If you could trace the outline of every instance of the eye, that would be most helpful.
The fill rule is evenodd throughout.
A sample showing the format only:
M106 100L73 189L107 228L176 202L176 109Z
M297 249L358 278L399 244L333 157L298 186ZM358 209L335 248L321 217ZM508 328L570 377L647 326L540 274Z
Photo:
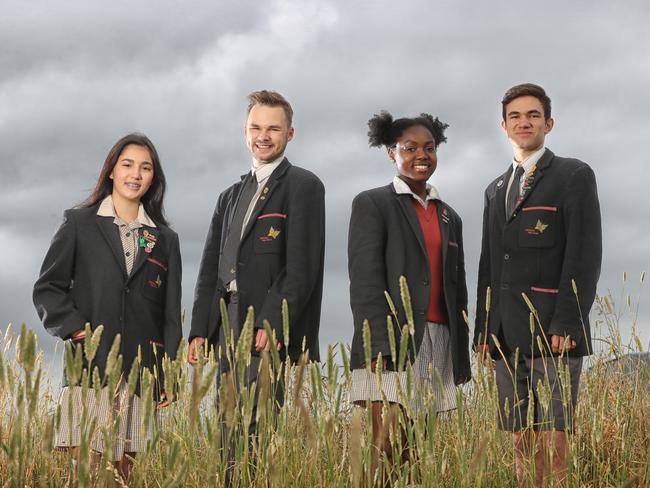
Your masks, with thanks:
M431 154L435 154L436 150L435 146L427 146L425 149L426 152Z
M403 148L406 152L411 153L415 153L417 149L416 147L408 146L410 147L405 147Z

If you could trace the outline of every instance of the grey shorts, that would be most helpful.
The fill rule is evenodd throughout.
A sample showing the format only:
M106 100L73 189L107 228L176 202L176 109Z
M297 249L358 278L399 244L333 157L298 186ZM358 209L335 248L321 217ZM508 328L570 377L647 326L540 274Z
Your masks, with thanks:
M504 359L496 360L496 379L499 407L499 425L502 430L519 431L529 427L539 430L573 431L574 414L583 362L583 357L538 357L533 359L519 356L515 365L515 354L510 354Z

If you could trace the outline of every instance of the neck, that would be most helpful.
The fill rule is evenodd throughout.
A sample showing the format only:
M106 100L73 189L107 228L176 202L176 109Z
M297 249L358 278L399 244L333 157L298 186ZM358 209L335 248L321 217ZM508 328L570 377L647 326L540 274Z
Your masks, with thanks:
M131 200L124 199L114 192L113 192L112 196L113 204L117 216L126 222L130 223L137 219L140 204L140 200L135 201Z
M543 145L533 149L525 149L514 147L513 148L514 159L520 164L536 152L540 150L543 146Z
M413 193L420 197L423 200L425 200L427 195L426 186L426 181L415 181L399 176L403 181L405 181Z

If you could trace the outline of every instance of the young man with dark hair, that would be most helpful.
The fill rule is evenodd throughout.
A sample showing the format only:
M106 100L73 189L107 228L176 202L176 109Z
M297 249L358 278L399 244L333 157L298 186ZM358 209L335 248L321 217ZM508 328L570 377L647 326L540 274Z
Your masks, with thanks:
M600 210L594 173L588 165L578 160L556 156L544 146L545 137L553 128L550 99L541 86L523 83L509 89L502 100L503 116L502 126L513 148L514 158L507 171L490 183L485 192L482 245L479 267L477 312L474 343L481 360L494 359L501 429L513 432L518 486L526 486L526 460L534 456L534 477L536 485L541 486L552 471L561 485L566 481L566 432L571 432L583 357L592 353L590 329L588 314L594 301L600 271L602 248ZM548 404L543 400L545 391L551 395Z
M313 173L292 165L284 155L287 144L293 137L292 108L283 96L273 91L262 90L250 94L244 139L252 156L252 168L238 181L219 196L207 237L197 280L189 341L188 359L193 365L198 361L197 352L202 345L206 351L215 345L215 355L221 359L219 376L230 371L226 343L237 344L249 307L254 309L254 328L251 352L252 356L243 387L249 387L256 381L262 353L276 347L282 358L289 356L295 363L305 350L311 360L320 360L318 339L324 267L325 213L323 184ZM227 341L220 311L220 299L225 299L232 338ZM283 335L282 301L287 300L289 319L289 338ZM249 433L256 431L256 414L254 406ZM266 320L276 338L268 337L264 328Z

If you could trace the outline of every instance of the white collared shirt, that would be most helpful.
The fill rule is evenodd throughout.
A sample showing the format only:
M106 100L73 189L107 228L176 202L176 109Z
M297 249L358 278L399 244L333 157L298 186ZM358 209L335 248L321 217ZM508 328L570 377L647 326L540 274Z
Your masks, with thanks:
M546 149L544 146L520 163L513 158L513 169L508 182L505 201L506 211L507 209L508 195L510 192L510 188L514 179L515 171L520 164L525 171L520 180L519 191L519 195L521 195L526 179L533 173L537 163L544 153Z
M409 194L419 203L426 209L428 205L428 200L440 200L439 194L437 190L434 186L427 184L426 187L427 194L425 200L424 200L413 192L406 182L397 176L395 176L392 183L396 193L401 194Z
M279 157L271 162L262 164L255 166L256 161L254 160L251 170L252 174L255 175L258 185L256 192L250 202L242 224L242 236L252 213L256 203L260 196L268 180L275 169L280 165L284 158L284 155L280 155Z
M108 217L112 217L115 219L119 219L114 207L112 196L108 195L107 197L103 199L98 209L97 214L99 216ZM142 203L139 203L138 214L135 221L141 224L146 225L150 227L156 228L156 224L152 221L146 212Z

